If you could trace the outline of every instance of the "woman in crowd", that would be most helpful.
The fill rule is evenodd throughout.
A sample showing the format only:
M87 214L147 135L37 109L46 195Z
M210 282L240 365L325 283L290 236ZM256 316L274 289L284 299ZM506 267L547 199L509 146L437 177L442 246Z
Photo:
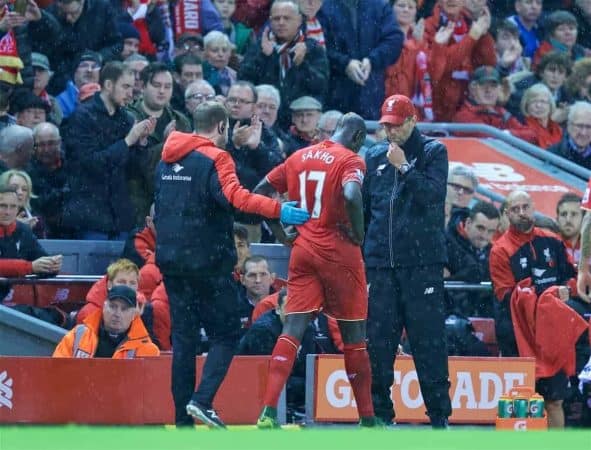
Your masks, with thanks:
M30 202L32 198L36 198L33 192L32 182L30 176L24 171L13 169L5 172L0 176L0 185L4 186L9 185L16 187L20 211L17 217L18 220L30 226L35 234L39 238L45 238L45 231L43 222L40 217L33 214L31 208Z
M546 149L560 141L562 137L562 130L559 124L552 120L552 115L556 109L556 105L552 94L546 85L539 83L527 89L524 94L521 103L521 110L524 117L524 122L530 129L534 131L537 140L536 144L540 147Z
M217 94L226 95L232 84L236 81L237 77L236 71L228 66L232 51L232 45L226 34L219 31L211 31L204 37L204 53L205 61L203 65L204 78L213 86Z

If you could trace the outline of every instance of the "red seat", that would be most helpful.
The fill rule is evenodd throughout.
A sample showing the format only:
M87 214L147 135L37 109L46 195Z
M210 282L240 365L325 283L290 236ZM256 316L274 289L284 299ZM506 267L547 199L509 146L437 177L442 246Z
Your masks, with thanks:
M475 331L474 332L477 338L481 340L488 348L492 355L498 355L498 347L496 339L495 327L495 323L494 319L489 318L471 317L469 319Z

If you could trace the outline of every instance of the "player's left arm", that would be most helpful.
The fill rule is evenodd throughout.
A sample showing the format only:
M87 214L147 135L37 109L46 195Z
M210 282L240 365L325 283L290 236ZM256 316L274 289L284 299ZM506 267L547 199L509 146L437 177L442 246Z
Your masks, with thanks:
M366 169L365 163L359 156L355 155L355 157L349 158L345 164L341 181L345 203L346 212L351 226L347 233L352 242L358 245L362 245L365 233L364 219L363 196L362 187L364 180Z
M343 187L343 192L345 200L345 204L347 215L351 224L351 229L348 237L357 245L362 245L364 238L365 231L364 228L364 221L363 198L360 184L356 181L347 181Z

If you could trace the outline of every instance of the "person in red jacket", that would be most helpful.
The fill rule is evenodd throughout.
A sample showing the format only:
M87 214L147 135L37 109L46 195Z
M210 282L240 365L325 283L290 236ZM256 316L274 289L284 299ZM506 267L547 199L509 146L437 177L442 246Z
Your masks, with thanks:
M517 137L535 143L536 135L523 125L504 108L501 106L497 105L500 93L500 77L498 72L494 67L488 66L481 66L474 71L469 87L469 97L455 115L452 121L462 123L478 123L492 126L498 129L509 131ZM477 133L456 133L459 135L479 136L486 137L486 135Z
M471 73L475 68L483 65L496 66L496 53L494 40L489 32L491 17L488 8L484 8L481 16L475 19L470 17L469 13L462 8L463 2L455 0L439 0L438 4L434 9L433 14L425 20L424 40L429 49L428 69L431 79L433 94L433 107L435 120L441 122L450 121L464 100Z
M108 266L106 275L92 286L86 297L86 303L78 313L76 317L76 322L80 325L92 312L102 309L108 291L115 285L125 285L137 292L139 283L139 269L132 261L125 259L119 259ZM139 303L145 303L145 297L140 294Z
M556 234L534 226L535 209L531 197L525 191L513 191L507 197L506 213L511 226L493 245L489 258L491 279L497 301L495 305L496 312L495 323L497 338L502 356L519 356L511 308L511 298L518 283L530 277L535 291L539 295L552 286L559 286L558 292L563 301L569 300L569 292L575 292L575 282L576 270L562 241ZM563 401L566 396L568 385L568 377L563 370L551 376L539 378L536 383L536 391L544 397L550 427L564 427ZM553 333L570 323L555 323L555 329L537 330L541 333L545 331Z
M154 205L152 204L149 211L149 215L145 219L145 227L132 232L126 241L121 257L130 260L136 264L141 269L145 263L146 264L149 258L154 255L156 244L156 234L153 220L154 214Z
M560 142L563 136L562 129L558 123L551 119L556 109L556 103L550 90L544 83L537 83L527 89L523 95L521 103L521 108L525 125L533 132L536 146L546 149Z
M416 67L416 61L418 52L422 49L424 22L416 23L417 8L417 4L416 0L395 0L393 3L393 9L399 25L405 36L404 44L399 58L396 63L388 67L386 71L385 88L385 93L386 97L397 94L401 94L412 99L416 91L417 86Z

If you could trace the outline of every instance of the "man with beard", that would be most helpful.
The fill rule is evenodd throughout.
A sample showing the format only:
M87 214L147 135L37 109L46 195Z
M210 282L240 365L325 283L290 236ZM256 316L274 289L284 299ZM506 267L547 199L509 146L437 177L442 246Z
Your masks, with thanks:
M576 271L562 241L555 234L534 225L534 206L530 195L523 191L513 191L508 195L506 213L510 224L509 228L493 245L490 256L490 271L496 299L495 323L497 339L502 356L519 356L512 319L510 304L512 295L517 283L530 277L538 296L551 286L559 286L561 299L567 301L570 289L574 292ZM567 393L568 379L566 373L560 371L551 377L537 379L535 391L544 396L550 427L564 427L564 415L561 404ZM557 324L557 329L568 324Z
M79 103L79 92L81 87L86 84L99 82L99 74L101 67L102 59L100 54L92 51L86 51L80 57L73 74L73 79L67 81L65 90L56 97L58 104L63 114L64 119L69 117L75 110Z
M69 120L64 130L64 141L69 166L68 175L69 195L65 201L63 225L71 229L79 239L105 240L125 240L127 234L133 227L133 211L128 189L127 170L132 162L141 157L140 152L145 150L146 140L153 132L156 125L156 119L152 117L136 122L124 108L131 101L134 82L133 72L121 62L110 62L105 65L100 74L101 91L78 108Z
M575 264L579 264L580 250L580 235L583 217L583 211L581 207L582 198L578 195L573 193L566 193L558 201L556 209L557 216L556 220L560 230L560 234L567 250Z
M156 187L155 191L156 263L163 275L170 306L173 355L172 370L172 390L175 406L175 419L177 426L192 426L194 417L211 427L224 428L224 424L212 408L212 402L225 376L237 346L240 334L240 317L238 309L238 294L232 274L237 259L233 235L234 210L238 210L280 220L285 224L302 225L309 217L309 212L294 206L295 202L280 203L264 196L252 194L241 185L236 174L234 162L230 153L224 151L228 140L228 112L221 103L207 101L198 106L193 114L195 133L191 134L173 131L163 147L162 158L156 169ZM210 344L200 383L195 392L195 358L201 325L205 328Z

